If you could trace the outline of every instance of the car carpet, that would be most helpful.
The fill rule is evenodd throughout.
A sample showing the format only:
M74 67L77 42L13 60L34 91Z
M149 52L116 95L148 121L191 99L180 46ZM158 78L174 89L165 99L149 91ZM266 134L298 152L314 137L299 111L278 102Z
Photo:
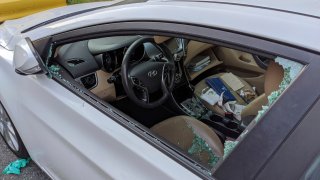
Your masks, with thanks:
M156 108L150 109L143 108L139 106L128 98L127 97L114 102L111 102L110 104L124 113L137 121L147 127L150 128L154 125L164 120L165 119L175 116L176 114L170 111L166 108L164 106L160 106Z

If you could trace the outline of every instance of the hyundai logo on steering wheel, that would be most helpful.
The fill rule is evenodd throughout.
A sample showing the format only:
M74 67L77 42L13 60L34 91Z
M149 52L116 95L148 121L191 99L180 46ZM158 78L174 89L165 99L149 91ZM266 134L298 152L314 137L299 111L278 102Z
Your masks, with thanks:
M148 76L151 78L155 77L157 74L158 73L157 70L152 70L148 72Z

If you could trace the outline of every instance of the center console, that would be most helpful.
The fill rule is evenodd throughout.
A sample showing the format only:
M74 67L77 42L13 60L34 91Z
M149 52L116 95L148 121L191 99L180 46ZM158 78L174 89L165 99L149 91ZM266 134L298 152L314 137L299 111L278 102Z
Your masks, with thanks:
M218 131L224 134L225 136L230 137L234 139L238 138L238 137L243 131L246 127L241 123L241 121L234 119L230 119L226 117L223 117L213 113L210 110L210 112L201 118L200 120L204 123L208 125Z
M184 63L180 59L176 61L176 75L175 86L172 92L172 95L169 101L167 102L171 110L172 110L178 114L191 116L203 122L216 131L218 135L224 134L220 137L229 137L235 139L240 135L245 128L241 121L232 118L224 117L218 115L213 112L205 107L202 102L194 93L194 89L190 83L187 77L191 77L193 79L206 70L223 63L217 59L211 49L209 49L201 54L194 60L189 64L188 69L184 68Z
M235 139L239 136L246 127L239 120L221 116L216 114L210 110L205 107L199 98L194 95L193 89L184 75L181 80L175 87L172 93L171 104L172 109L176 111L186 115L191 116L201 121L211 127L216 131L225 136Z

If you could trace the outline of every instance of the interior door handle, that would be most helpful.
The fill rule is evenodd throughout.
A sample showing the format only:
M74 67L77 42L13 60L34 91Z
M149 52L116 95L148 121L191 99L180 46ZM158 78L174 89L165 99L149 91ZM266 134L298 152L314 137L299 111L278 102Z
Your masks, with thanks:
M251 63L252 60L242 55L239 57L239 60L247 63Z

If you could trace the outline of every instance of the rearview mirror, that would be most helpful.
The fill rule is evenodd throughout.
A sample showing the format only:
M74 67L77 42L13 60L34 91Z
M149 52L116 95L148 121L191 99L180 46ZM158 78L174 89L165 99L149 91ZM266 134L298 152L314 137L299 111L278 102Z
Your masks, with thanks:
M39 55L35 50L30 40L31 39L26 38L21 41L16 45L14 54L13 63L15 70L18 74L24 75L39 74L44 73L44 72L39 63L40 60L41 62L41 57Z

